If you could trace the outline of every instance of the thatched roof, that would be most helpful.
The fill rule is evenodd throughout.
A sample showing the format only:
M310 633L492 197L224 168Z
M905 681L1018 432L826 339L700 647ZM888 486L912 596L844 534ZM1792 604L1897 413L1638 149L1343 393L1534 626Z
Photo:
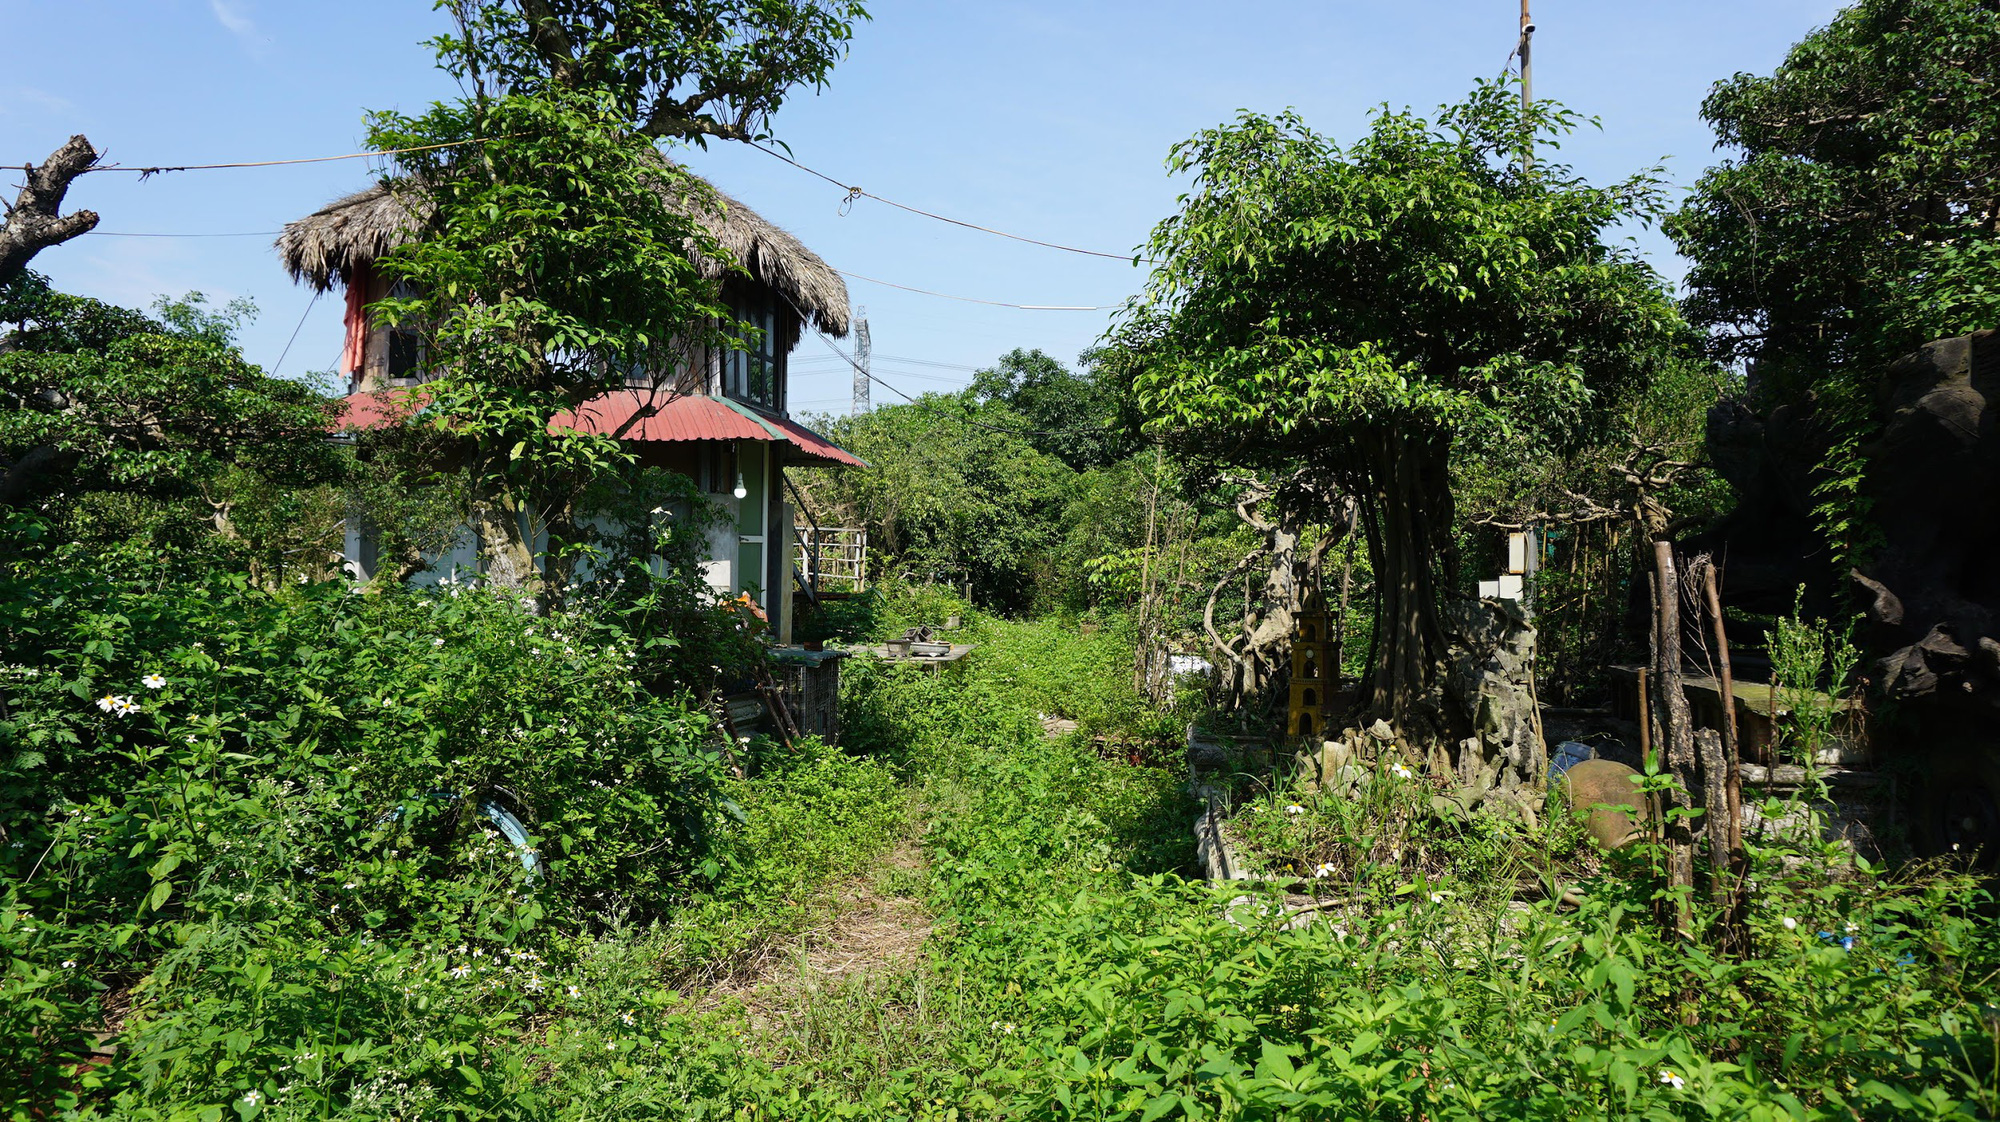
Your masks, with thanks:
M409 239L409 231L421 224L401 199L379 183L335 201L308 216L287 224L274 245L292 278L324 292L345 279L355 265L371 262ZM720 211L701 206L695 215L755 280L783 294L821 330L835 336L847 335L850 314L846 287L841 276L789 232L769 222L743 204L716 190ZM706 275L717 278L725 271L723 262L707 258L696 258Z

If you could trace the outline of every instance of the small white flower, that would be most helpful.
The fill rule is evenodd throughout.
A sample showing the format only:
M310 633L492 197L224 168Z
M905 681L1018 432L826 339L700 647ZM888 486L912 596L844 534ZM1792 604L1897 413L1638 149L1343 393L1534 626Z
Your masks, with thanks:
M1429 901L1434 904L1441 904L1445 902L1447 894L1443 892L1434 892L1429 895Z
M441 638L434 638L432 645L435 648L441 648L444 644L444 640Z
M1794 917L1786 916L1782 918L1781 923L1787 931L1796 930L1798 922Z
M1847 934L1852 934L1856 933L1860 930L1859 926L1853 923L1846 923L1843 930Z
M63 969L76 969L77 963L73 960L65 960L62 964Z
M471 972L470 967L463 965L452 967L449 972L450 976L456 979L462 979L468 976Z
M248 1092L242 1097L242 1101L253 1105L261 1101L262 1097L259 1092L253 1090Z
M1302 805L1296 804L1289 804L1286 808L1287 815L1296 816L1305 813L1305 809Z
M142 676L141 683L147 688L153 690L161 689L167 684L167 680L161 675L156 672Z
M108 694L100 698L96 699L96 704L99 709L104 712L110 712L119 706L119 699L114 695Z
M1670 1069L1662 1069L1659 1075L1659 1082L1670 1086L1674 1089L1679 1090L1684 1088L1686 1081L1684 1077Z
M575 985L571 985L566 988L566 995L573 998L580 997L580 987Z
M1413 772L1401 763L1393 763L1389 766L1391 771L1397 778L1406 779L1412 778Z
M186 743L191 745L197 742L197 735L190 733L184 738Z
M1315 878L1325 878L1334 874L1334 868L1331 864L1323 863L1316 867L1313 873Z
M628 1026L632 1026L636 1023L633 1015L629 1012L625 1012L620 1014L620 1019L622 1023Z

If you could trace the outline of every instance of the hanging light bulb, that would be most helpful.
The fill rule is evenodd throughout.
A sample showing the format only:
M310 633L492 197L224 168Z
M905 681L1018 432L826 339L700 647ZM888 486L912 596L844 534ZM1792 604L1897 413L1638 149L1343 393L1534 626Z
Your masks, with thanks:
M735 486L733 491L734 497L740 500L747 496L747 490L742 473L738 471Z

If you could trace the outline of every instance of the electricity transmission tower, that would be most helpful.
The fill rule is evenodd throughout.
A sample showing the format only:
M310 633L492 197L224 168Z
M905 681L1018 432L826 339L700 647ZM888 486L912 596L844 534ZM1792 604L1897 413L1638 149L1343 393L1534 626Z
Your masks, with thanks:
M857 309L855 329L856 338L853 361L854 369L852 388L851 414L858 416L870 412L870 367L871 345L869 328L864 307Z

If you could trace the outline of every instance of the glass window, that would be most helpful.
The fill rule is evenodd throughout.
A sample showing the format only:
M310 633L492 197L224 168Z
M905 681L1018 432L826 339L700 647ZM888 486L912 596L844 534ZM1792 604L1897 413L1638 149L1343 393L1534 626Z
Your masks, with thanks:
M779 399L776 315L770 305L743 305L734 310L743 345L723 354L723 391L727 396L772 409L779 408Z

